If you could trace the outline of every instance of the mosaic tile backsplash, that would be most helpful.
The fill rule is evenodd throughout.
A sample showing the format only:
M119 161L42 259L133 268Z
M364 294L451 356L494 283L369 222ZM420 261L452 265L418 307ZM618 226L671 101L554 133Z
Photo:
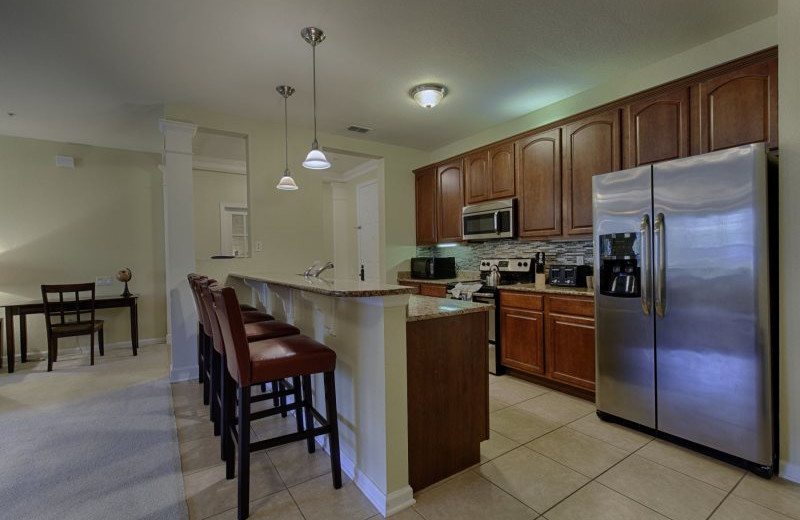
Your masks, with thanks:
M592 240L558 241L521 241L509 239L480 242L472 242L452 247L417 246L417 256L424 257L455 257L457 270L479 270L479 259L490 258L532 258L535 252L544 252L547 266L554 264L575 264L577 255L584 255L584 264L591 265L593 261Z

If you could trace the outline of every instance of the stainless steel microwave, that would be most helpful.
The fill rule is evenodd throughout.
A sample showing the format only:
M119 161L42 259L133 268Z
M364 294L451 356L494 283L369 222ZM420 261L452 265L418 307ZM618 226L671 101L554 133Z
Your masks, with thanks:
M465 206L462 210L463 240L484 240L515 237L516 231L516 213L517 199L505 199Z

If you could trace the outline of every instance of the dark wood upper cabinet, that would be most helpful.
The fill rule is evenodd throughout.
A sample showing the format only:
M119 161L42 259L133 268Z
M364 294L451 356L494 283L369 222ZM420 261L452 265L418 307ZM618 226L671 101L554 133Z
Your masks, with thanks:
M437 243L437 221L436 217L437 189L437 178L435 166L415 172L416 234L416 241L418 245L431 245Z
M563 158L564 175L563 190L563 219L565 235L580 235L591 234L593 222L592 207L592 176L621 169L621 137L620 110L616 108L568 124L565 128L565 138Z
M486 151L482 151L470 155L465 158L464 163L465 172L464 176L465 182L465 203L469 205L488 200L490 196L490 184L488 155Z
M515 193L514 162L514 152L513 143L506 143L487 150L474 153L466 157L464 165L465 193L465 203L469 205L490 200L514 197Z
M538 237L557 236L561 234L561 205L562 201L561 186L562 175L561 164L561 128L537 134L516 141L516 171L519 203L518 222L520 237Z
M628 129L628 152L626 156L626 167L633 167L687 156L689 152L689 120L690 116L689 105L689 87L681 87L667 92L655 95L633 103L627 107Z
M777 57L767 61L753 64L712 78L700 83L700 101L701 153L713 151L756 142L767 142L770 149L778 148L778 75Z
M437 186L438 190L437 201L437 234L438 242L453 242L462 240L462 211L464 200L462 184L463 170L463 161L459 159L442 164L437 167Z
M506 143L489 149L488 156L490 187L490 200L514 197L516 193L515 186L514 161L514 148L513 143Z

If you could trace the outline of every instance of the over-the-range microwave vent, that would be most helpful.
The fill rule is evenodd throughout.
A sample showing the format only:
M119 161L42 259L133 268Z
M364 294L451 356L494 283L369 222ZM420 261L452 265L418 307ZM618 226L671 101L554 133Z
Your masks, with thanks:
M346 130L362 134L370 132L372 129L370 128L356 125L352 125L346 128L348 129Z

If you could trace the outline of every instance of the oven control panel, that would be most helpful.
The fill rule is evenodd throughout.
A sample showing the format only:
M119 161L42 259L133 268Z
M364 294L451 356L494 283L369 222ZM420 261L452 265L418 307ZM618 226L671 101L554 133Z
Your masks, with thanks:
M532 259L528 258L522 259L518 258L512 259L484 259L479 262L479 271L490 271L492 266L497 266L499 272L529 272L534 269L535 265Z

